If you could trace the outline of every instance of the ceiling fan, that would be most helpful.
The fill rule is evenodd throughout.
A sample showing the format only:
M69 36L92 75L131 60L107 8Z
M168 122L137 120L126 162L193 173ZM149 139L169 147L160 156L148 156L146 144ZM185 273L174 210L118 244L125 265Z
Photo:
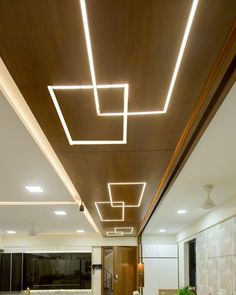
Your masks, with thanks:
M210 194L213 189L214 185L210 184L204 186L204 190L206 191L207 195L207 197L205 201L202 206L202 208L208 210L214 208L216 206L214 202L210 196Z
M37 234L34 228L34 226L32 226L28 234L30 236L36 236Z

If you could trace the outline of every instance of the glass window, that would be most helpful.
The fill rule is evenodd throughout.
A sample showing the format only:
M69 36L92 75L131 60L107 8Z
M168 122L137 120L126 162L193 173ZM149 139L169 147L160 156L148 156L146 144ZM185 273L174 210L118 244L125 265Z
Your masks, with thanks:
M24 285L24 290L28 287L31 289L91 289L91 253L35 253L31 254L24 254L24 273L23 277Z

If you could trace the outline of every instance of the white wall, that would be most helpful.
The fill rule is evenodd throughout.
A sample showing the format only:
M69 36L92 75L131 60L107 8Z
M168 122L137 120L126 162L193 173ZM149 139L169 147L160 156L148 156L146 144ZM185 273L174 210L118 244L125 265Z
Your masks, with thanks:
M87 247L104 246L137 246L137 239L132 237L128 238L104 238L97 234L92 234L90 235L45 235L31 236L19 235L3 236L3 244L5 251L13 252L17 252L24 251L22 252L33 251L76 251L77 248L85 247L85 250Z
M93 295L101 295L101 270L95 270L95 271L92 276L92 287ZM92 258L92 263L95 264L100 264L102 263L101 258L101 247L93 247Z
M145 280L143 292L144 295L156 295L159 289L176 289L178 286L178 256L177 245L171 244L166 244L152 245L143 245L143 251L144 273L144 278Z
M165 235L167 234L161 235L155 235L143 234L142 237L142 245L153 245L170 244L176 244L176 236L174 235Z

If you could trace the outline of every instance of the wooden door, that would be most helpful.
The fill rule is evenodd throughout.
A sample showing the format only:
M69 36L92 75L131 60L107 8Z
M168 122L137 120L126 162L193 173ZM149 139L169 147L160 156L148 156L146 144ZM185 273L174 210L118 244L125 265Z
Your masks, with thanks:
M137 290L137 247L114 247L114 260L113 264L114 272L114 295L132 295L133 291Z

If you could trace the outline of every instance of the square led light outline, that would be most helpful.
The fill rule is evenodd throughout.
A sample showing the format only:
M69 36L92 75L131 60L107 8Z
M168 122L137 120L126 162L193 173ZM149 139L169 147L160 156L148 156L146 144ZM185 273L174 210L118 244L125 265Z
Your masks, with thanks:
M114 113L114 112L101 113L100 110L99 99L97 90L99 87L96 82L96 78L95 71L90 34L89 28L87 11L86 6L86 0L80 0L80 4L85 38L88 58L92 84L91 86L84 85L79 89L93 89L95 105L98 116L123 116L123 140L84 140L82 141L78 140L74 141L71 137L58 103L57 103L55 95L52 86L48 86L49 91L52 98L60 119L68 140L71 145L88 145L111 144L127 144L127 115L150 115L163 114L167 112L168 108L172 95L175 84L186 46L192 25L193 21L197 8L199 0L193 0L192 6L190 12L186 26L178 55L169 87L167 94L166 99L163 110L152 111L148 111L128 112L128 104L126 109L125 107L126 103L126 97L128 101L128 94L123 96L125 96L124 103L124 112L122 113L118 112ZM69 89L70 85L65 88ZM63 90L63 86L58 86L62 88ZM128 88L128 84L126 84Z
M179 51L174 69L168 90L163 110L150 111L146 111L128 112L127 116L128 115L134 115L132 116L141 115L151 115L164 114L167 112L168 108L172 95L175 84L179 71L182 60L189 36L194 18L197 8L199 0L193 0L187 23L185 29L183 37ZM122 113L100 113L99 99L97 91L95 70L93 58L92 47L89 28L87 11L86 6L86 0L80 0L81 11L84 31L88 58L91 77L92 82L93 86L94 98L97 111L102 116L120 116L125 115Z
M107 231L106 234L108 236L121 236L134 234L133 233L134 228L132 227L114 227L114 231ZM130 232L126 232L122 231L125 230L128 229L130 230Z
M123 232L123 235L128 235L133 234L133 232L134 228L132 227L114 227L114 232L119 233L119 232ZM130 230L130 232L126 232L122 231L125 230L128 229Z
M125 205L124 207L124 202L115 202L113 203L123 204L121 205L116 207L121 207L122 209L122 218L120 219L103 219L103 218L99 209L98 203L99 204L110 204L110 205L112 204L108 201L104 201L106 202L99 201L101 202L95 202L95 206L96 208L101 221L104 222L117 222L124 221L125 217L124 214L125 216L125 209L124 211Z
M123 232L118 233L111 231L107 231L106 234L108 237L123 237L124 236Z
M62 125L67 138L70 145L84 145L117 144L126 144L127 142L127 134L128 114L127 116L128 110L129 85L127 84L111 84L107 85L97 85L96 88L99 89L109 89L124 88L124 112L122 113L123 119L123 139L121 140L73 140L70 133L64 117L56 97L54 90L74 90L89 89L93 89L93 85L82 85L60 86L48 86L48 89L54 105ZM96 109L97 115L101 117L101 112Z
M140 195L139 199L138 204L134 205L125 205L125 209L126 208L140 207L143 197L146 186L146 182L120 182L118 183L114 182L112 183L108 183L108 187L109 197L111 204L112 207L121 207L118 205L114 205L114 203L117 203L113 201L112 196L111 186L116 186L121 185L119 186L126 185L143 185Z

